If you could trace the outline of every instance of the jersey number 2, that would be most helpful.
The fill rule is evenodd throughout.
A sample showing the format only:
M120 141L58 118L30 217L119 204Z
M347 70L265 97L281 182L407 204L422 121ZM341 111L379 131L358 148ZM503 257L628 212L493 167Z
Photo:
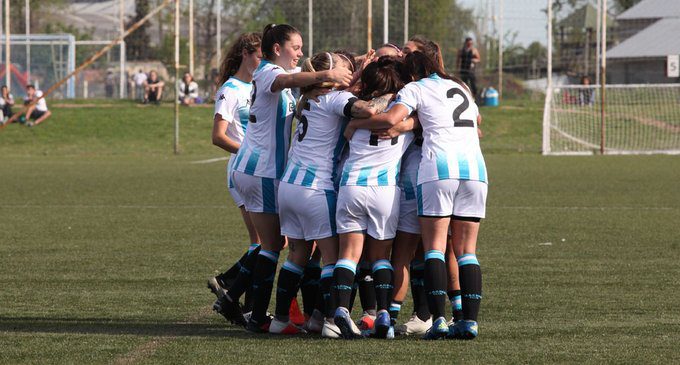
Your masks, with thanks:
M454 127L474 127L474 121L466 119L460 119L460 115L466 110L467 110L470 104L468 99L462 90L456 88L452 88L447 91L447 98L452 98L456 95L460 95L463 99L463 102L454 110L452 115L454 123Z

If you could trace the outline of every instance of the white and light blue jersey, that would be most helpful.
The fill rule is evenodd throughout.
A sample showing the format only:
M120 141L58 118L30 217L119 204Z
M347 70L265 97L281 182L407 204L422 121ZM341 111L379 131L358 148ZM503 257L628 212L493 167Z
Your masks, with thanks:
M216 93L214 115L220 114L223 120L228 121L228 126L226 132L227 137L241 144L244 138L249 119L249 112L251 101L252 83L244 82L233 76L228 79Z
M408 108L409 112L417 111L423 134L422 157L418 172L418 185L426 182L447 179L474 180L488 182L487 172L480 146L477 131L477 118L479 114L478 108L469 92L459 84L451 80L440 78L436 73L431 76L408 84L398 92L396 103L403 105Z
M392 139L380 139L369 130L359 129L354 134L349 142L349 155L344 165L340 186L395 186L397 183L402 155L414 139L413 132L408 132Z
M271 87L278 75L287 73L283 68L263 59L253 76L252 104L250 110L250 120L245 137L234 164L234 169L249 175L277 179L282 177L286 164L291 132L291 125L295 107L295 101L289 89L284 89L277 92L272 92Z
M336 172L342 153L347 142L343 134L351 116L351 107L357 99L353 94L345 91L333 91L318 98L318 102L310 99L306 101L301 113L290 151L286 169L281 180L289 183L317 189L335 190L334 184Z
M398 185L403 192L406 200L412 200L416 199L416 192L418 171L421 159L422 147L422 136L416 136L414 142L409 145L401 159L401 167L399 177Z

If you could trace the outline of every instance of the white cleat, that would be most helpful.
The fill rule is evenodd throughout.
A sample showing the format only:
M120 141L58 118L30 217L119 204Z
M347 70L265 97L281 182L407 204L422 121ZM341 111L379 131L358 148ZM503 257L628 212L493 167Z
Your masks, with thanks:
M395 326L395 332L400 335L424 335L431 326L432 328L432 320L430 317L427 321L423 321L415 314L413 314L410 319L406 322L402 324Z
M303 326L303 329L310 333L321 333L324 326L323 314L317 310L314 310L312 316L307 320Z
M333 320L332 318L330 319L325 319L323 325L323 327L321 333L322 337L326 338L337 339L341 338L341 332L339 328L335 325Z
M276 334L290 335L303 334L308 333L302 328L297 326L289 321L285 322L278 320L275 317L271 322L269 328L269 333Z

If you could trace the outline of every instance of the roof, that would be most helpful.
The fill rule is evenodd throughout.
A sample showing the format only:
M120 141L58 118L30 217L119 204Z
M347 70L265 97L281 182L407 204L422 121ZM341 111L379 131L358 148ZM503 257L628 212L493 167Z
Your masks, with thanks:
M608 59L621 58L636 58L659 57L664 57L668 55L676 55L680 54L680 37L670 36L668 35L680 34L680 18L666 18L658 21L634 35L607 51L606 55Z
M620 14L616 20L652 19L656 19L674 17L680 17L680 1L676 0L644 0Z
M589 28L596 29L597 25L597 9L590 4L587 4L582 7L575 10L571 13L565 18L558 22L558 25L564 27L582 29Z

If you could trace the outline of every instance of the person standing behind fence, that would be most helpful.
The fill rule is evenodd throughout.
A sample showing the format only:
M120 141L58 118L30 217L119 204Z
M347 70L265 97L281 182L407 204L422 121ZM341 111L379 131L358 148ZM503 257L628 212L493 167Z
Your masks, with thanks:
M144 101L145 91L145 84L148 78L146 73L144 73L142 69L139 69L138 73L137 73L133 76L133 80L135 84L135 97L139 97L139 100Z
M12 108L14 104L14 99L7 86L3 85L0 90L1 91L0 100L0 107L2 111L2 115L0 118L0 124L6 122L13 115Z
M114 94L115 88L116 78L112 70L108 70L105 79L105 87L106 97L108 98L112 98Z
M193 77L190 73L186 72L183 76L182 80L180 80L177 86L177 90L179 101L182 105L188 106L198 102L199 93L199 89L198 84L194 81Z
M465 39L463 47L459 50L457 63L461 80L470 87L473 97L477 98L477 92L475 72L476 65L481 61L481 58L478 50L474 46L472 38L469 37Z

